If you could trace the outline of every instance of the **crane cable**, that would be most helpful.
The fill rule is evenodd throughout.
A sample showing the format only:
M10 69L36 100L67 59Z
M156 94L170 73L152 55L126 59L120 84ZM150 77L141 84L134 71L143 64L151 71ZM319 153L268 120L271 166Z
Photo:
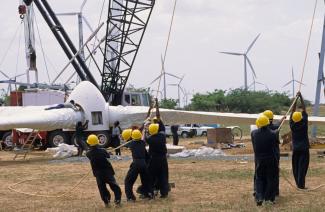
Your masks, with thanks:
M44 195L36 193L31 193L18 190L14 188L16 186L27 182L45 179L43 178L34 178L20 181L14 184L8 186L7 188L12 191L17 193L24 194L30 196L40 197L51 198L58 198L63 197L75 190L88 176L91 172L92 171L91 169L85 174L84 174L82 178L73 186L68 190L61 194L57 195ZM131 140L113 149L107 150L107 152L112 152L126 145L132 141L133 140Z
M318 0L315 0L315 4L313 12L312 20L310 28L309 33L306 50L305 53L304 63L303 64L301 77L300 82L302 82L304 77L305 69L306 64L309 50L312 31L314 25L315 15L317 7ZM325 187L325 184L322 184L314 188L308 189L301 189L295 186L287 177L284 172L284 171L279 168L280 172L282 176L288 184L294 188L298 191L303 192L307 192L314 191L320 188ZM296 96L293 102L290 107L285 116L288 116L292 109L296 103L298 99ZM284 121L284 119L283 119L278 129L280 131L283 125ZM300 92L302 83L298 83L300 84L299 87L298 92Z

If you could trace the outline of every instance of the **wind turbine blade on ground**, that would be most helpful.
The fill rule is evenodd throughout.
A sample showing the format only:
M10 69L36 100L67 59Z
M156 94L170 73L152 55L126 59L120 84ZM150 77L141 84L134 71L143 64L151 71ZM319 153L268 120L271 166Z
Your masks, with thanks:
M253 41L248 48L246 52L247 55L248 53L251 49L261 34L258 34L257 36Z
M255 78L257 78L255 71L250 60L247 56L246 54L245 57L246 58L251 69Z
M230 52L220 52L218 53L226 54L239 56L244 55L242 53Z

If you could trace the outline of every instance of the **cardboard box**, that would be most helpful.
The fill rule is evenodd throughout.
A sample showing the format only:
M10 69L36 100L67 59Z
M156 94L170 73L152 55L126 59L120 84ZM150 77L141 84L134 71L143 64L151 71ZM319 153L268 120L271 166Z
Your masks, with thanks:
M207 132L207 146L212 147L217 147L222 143L233 143L233 137L230 128L217 128L213 129L208 129Z

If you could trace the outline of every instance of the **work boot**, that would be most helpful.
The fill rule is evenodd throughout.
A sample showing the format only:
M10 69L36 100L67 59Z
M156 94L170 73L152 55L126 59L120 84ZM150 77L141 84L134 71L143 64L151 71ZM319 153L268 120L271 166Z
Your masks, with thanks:
M256 203L257 206L262 206L263 201L261 200L257 200Z
M121 205L121 200L119 199L120 200L115 200L114 202L116 207L120 207Z

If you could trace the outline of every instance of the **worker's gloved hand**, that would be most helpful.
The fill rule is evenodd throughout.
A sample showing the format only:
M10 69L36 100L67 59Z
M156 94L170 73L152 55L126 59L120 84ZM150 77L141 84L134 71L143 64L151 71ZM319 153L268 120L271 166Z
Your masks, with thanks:
M296 95L296 97L301 97L301 92L299 90Z

